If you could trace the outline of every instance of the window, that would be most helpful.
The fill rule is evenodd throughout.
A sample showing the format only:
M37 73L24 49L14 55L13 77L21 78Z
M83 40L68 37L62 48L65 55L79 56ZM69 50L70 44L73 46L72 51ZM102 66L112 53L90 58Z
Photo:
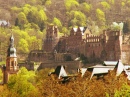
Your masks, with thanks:
M11 66L14 66L14 61L11 61Z
M15 60L15 67L17 65Z
M8 62L8 66L10 66L10 62Z

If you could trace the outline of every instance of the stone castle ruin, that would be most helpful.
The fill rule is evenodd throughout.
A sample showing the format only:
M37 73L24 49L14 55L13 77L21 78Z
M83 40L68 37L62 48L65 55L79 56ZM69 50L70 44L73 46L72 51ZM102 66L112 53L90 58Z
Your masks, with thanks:
M84 27L72 28L69 36L65 36L59 37L58 34L58 30L57 26L51 25L47 27L46 33L46 37L43 41L43 46L42 50L35 51L31 51L28 57L28 61L41 62L42 66L41 67L46 67L45 64L52 64L53 62L52 68L54 64L55 65L56 62L60 62L60 66L61 65L68 62L69 61L73 62L77 57L81 57L81 55L85 56L86 59L87 57L88 62L94 63L98 62L109 61L117 61L120 59L121 59L123 63L127 64L130 63L130 48L129 50L130 45L125 41L127 40L122 33L122 31L116 31L108 30L104 30L102 34L98 35L93 35L87 27ZM44 63L44 66L43 65Z

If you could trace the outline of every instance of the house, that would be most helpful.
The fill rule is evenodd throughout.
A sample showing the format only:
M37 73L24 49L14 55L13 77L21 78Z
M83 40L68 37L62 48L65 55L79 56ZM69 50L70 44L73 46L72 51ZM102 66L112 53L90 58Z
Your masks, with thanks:
M4 20L0 20L0 26L3 27L9 27L10 25L9 21Z
M53 74L56 74L58 76L58 80L59 79L63 77L66 77L67 75L67 74L65 70L65 66L57 66Z
M130 66L126 66L122 64L121 60L117 61L104 61L104 64L94 65L96 66L91 66L87 68L80 68L80 73L81 71L82 77L83 77L86 71L90 71L91 73L91 77L90 78L91 80L93 76L97 76L98 77L106 75L110 70L114 70L115 68L116 72L116 76L118 76L124 71L126 74L129 81L130 79L130 69L129 71Z
M66 71L65 70L65 66L61 65L57 66L54 72L51 72L47 75L50 76L51 76L52 80L54 80L58 79L58 82L60 82L64 83L70 80L69 79L69 78Z

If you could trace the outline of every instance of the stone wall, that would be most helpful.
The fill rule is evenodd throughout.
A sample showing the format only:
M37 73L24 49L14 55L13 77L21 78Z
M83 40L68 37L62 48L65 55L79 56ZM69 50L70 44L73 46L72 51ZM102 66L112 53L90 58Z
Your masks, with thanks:
M125 61L123 62L128 62L129 60L129 51L127 46L123 46L122 43L122 36L120 31L118 31L104 30L103 34L98 35L94 35L91 33L90 33L89 29L86 29L86 27L83 31L80 27L76 28L72 28L71 32L70 30L70 35L66 37L66 36L59 38L61 39L54 40L58 37L57 28L58 27L53 26L49 26L47 29L46 38L44 42L44 46L43 49L45 52L38 52L40 51L30 53L29 56L28 60L31 61L41 62L44 63L54 61L54 59L58 61L60 60L64 61L63 58L62 54L65 53L70 53L72 58L73 59L74 59L80 55L82 54L86 56L87 58L93 62L94 62L94 60L104 61L107 60L112 61L116 61L122 58ZM54 55L54 51L57 51L55 52L60 54L55 56ZM48 52L53 52L49 54ZM127 56L127 58L125 57L123 56ZM124 49L127 48L127 50ZM47 52L46 54L44 53Z
M24 62L26 63L18 63L19 68L24 67L28 70L34 70L34 63L28 63Z
M50 60L54 60L54 54L53 53L49 53L45 52L42 50L34 50L29 53L27 61L30 62L45 62L49 60L52 61Z
M122 53L121 58L123 63L128 64L130 64L130 45L123 44L122 47Z
M56 46L59 41L58 33L58 29L57 26L51 25L47 27L46 34L46 39L44 39L44 41L43 50L47 52L53 52L56 48Z
M46 68L55 68L60 65L61 65L65 66L67 73L72 74L73 73L77 73L77 69L81 66L83 65L79 62L77 61L67 61L65 62L51 62L45 63L41 63L38 69L39 70Z

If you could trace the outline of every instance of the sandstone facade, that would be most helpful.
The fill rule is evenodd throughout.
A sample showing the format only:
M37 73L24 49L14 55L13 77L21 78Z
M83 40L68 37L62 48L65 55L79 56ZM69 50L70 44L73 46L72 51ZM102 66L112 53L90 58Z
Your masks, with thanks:
M97 60L103 61L107 60L112 61L116 61L120 59L125 63L129 63L129 52L130 54L129 46L128 44L124 44L123 35L121 31L115 31L107 30L103 31L103 33L99 35L93 35L89 30L87 27L79 27L77 28L72 28L71 32L70 30L70 35L65 37L65 36L62 37L55 40L57 34L53 34L54 40L53 38L53 43L58 43L53 45L56 45L52 47L52 42L50 44L48 41L47 45L44 42L44 46L43 50L47 51L46 48L47 47L49 52L57 51L59 53L64 53L68 52L72 54L73 59L77 57L82 54L86 56L88 59L89 60L93 62L93 61ZM49 29L47 31L47 35L46 39L47 39L48 35ZM51 29L50 31L52 31ZM44 40L46 41L48 40Z
M46 35L46 39L44 39L43 48L42 50L34 51L30 52L29 56L28 57L28 61L41 62L42 65L46 66L45 64L55 63L60 62L67 64L67 61L70 61L74 60L74 59L83 55L87 58L88 61L92 63L104 61L117 61L120 59L121 59L123 63L127 64L130 63L130 51L129 49L130 45L126 42L125 41L124 36L121 31L116 31L106 30L102 32L103 33L99 35L95 35L91 33L87 27L84 27L72 28L69 36L58 37L58 30L56 26L50 25L47 29ZM66 59L67 57L67 60Z

